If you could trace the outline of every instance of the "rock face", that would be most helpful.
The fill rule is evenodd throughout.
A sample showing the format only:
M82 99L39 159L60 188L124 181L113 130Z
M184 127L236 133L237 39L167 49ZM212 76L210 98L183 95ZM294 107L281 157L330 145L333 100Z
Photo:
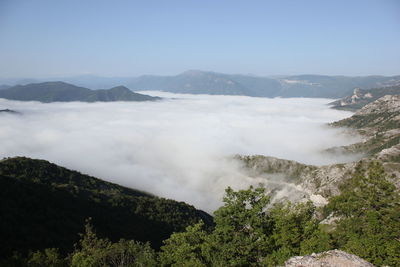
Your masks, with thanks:
M287 267L371 267L375 266L359 257L352 254L347 253L340 250L332 250L317 254L313 254L304 256L299 256L293 257L286 261L284 266Z
M343 98L338 100L331 103L332 107L336 109L348 110L355 111L372 102L386 95L400 95L400 85L395 85L397 86L392 86L372 89L368 90L364 90L359 88L355 88L352 95Z
M385 95L377 100L365 106L357 112L356 113L355 115L364 115L374 113L378 113L387 112L391 113L400 111L400 95Z
M357 131L368 139L376 137L399 135L400 127L400 95L386 95L358 110L353 116L333 123L330 125L337 127L345 127L358 130Z
M353 152L361 152L366 154L369 159L377 159L382 161L386 170L393 178L393 181L398 188L400 185L400 176L399 172L400 168L400 95L386 95L373 102L366 105L358 111L351 117L331 124L338 127L346 127L354 129L360 134L365 136L365 141L341 148L346 151Z
M281 159L277 158L258 155L252 156L237 156L237 159L244 163L244 166L249 176L254 177L264 177L268 180L272 174L272 176L280 176L284 182L296 185L299 192L301 192L300 198L313 201L316 206L326 205L328 197L339 194L339 185L345 180L351 177L352 171L357 163L337 164L322 166L315 166L299 163L295 161Z

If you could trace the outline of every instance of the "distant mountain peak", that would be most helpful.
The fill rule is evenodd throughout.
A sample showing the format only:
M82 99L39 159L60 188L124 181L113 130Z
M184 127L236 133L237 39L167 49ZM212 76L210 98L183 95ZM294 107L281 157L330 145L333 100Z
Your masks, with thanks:
M120 85L120 86L113 87L108 90L113 91L127 92L131 92L131 90L124 86Z
M198 76L210 73L210 72L203 71L199 70L188 70L184 72L180 75L191 76Z
M32 84L36 84L51 85L56 85L60 84L67 85L76 86L69 83L61 81L45 81L47 82L29 83Z

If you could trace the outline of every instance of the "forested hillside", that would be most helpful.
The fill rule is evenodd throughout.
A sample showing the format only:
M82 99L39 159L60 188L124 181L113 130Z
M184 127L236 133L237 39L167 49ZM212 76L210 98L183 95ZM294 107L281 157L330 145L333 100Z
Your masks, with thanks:
M79 240L78 233L82 232L85 220L90 217L99 235L115 240L122 238L148 242L155 248L159 248L163 240L169 237L171 233L184 230L187 226L202 220L211 225L213 220L208 214L182 202L155 197L143 192L127 188L57 166L46 161L18 157L0 161L0 188L2 188L0 196L0 259L9 256L16 251L24 254L30 250L38 250L50 247L58 247L62 253L72 252L74 243Z

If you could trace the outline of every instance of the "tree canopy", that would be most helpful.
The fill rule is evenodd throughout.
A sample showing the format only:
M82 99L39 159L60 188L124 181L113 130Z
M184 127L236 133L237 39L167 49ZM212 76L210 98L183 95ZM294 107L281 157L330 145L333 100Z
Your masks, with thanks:
M359 256L376 265L400 266L400 197L393 184L388 181L381 163L372 162L366 171L359 164L352 178L345 182L341 188L341 194L331 198L329 204L322 208L316 208L311 202L299 203L273 203L263 187L255 187L236 191L228 187L222 205L214 214L215 225L211 227L202 220L187 227L185 231L174 233L164 241L160 251L153 250L148 243L121 239L117 243L97 236L90 221L86 224L84 233L72 253L65 257L59 253L57 249L47 249L29 253L27 258L16 255L10 260L16 266L42 266L201 266L273 266L282 265L289 257L321 252L333 249L340 249ZM337 218L332 222L326 222L330 218Z

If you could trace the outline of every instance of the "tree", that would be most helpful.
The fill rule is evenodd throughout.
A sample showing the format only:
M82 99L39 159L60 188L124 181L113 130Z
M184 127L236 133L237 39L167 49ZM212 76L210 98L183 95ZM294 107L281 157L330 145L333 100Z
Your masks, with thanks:
M314 219L313 216L315 212L315 207L311 202L294 204L288 203L278 203L269 211L269 215L273 223L272 228L272 242L273 248L271 254L266 256L265 262L269 265L275 265L282 264L287 259L294 255L300 255L302 251L306 246L303 242L314 236L318 230L318 220ZM321 246L319 238L318 237L318 242L312 246L313 249Z
M341 218L338 223L333 233L334 239L336 246L361 257L377 265L381 265L400 266L400 196L394 185L388 181L382 165L378 162L373 162L368 165L367 171L360 164L357 168L352 178L341 187L341 194L331 199L325 210L325 213L331 213Z
M200 223L192 227L188 227L185 232L173 234L169 240L165 240L160 259L163 265L172 266L252 266L281 264L286 259L301 252L302 241L308 238L315 238L303 250L320 247L316 233L319 229L318 222L312 218L315 207L310 203L293 205L289 203L274 205L270 209L266 208L271 205L269 196L265 194L265 189L261 187L256 188L250 187L250 189L235 191L227 187L224 199L224 205L215 212L215 228L211 231L204 230L204 224Z
M27 266L32 267L40 267L44 266L53 267L64 267L68 266L68 262L67 259L62 258L58 251L58 249L52 248L48 248L43 251L39 251L32 253L30 253L29 258L27 262Z
M249 189L236 191L228 187L223 201L225 204L214 213L216 226L215 229L209 238L209 252L207 256L219 264L224 264L232 266L245 266L251 264L257 265L271 250L271 227L272 223L266 212L266 208L270 201L270 197L265 194L265 188L261 187L253 188L251 185Z
M172 234L170 238L164 241L164 246L161 248L160 259L162 266L191 266L195 267L206 266L210 265L211 262L205 256L208 244L207 243L207 239L208 235L203 228L204 228L204 222L200 222L193 226L188 226L185 232Z
M131 266L137 267L154 266L158 265L155 251L150 246L148 243L144 244L132 240L128 241L124 240L123 239L116 243L112 243L107 239L101 239L97 237L89 220L85 226L85 234L83 234L78 247L71 257L71 266L81 267L100 266Z

